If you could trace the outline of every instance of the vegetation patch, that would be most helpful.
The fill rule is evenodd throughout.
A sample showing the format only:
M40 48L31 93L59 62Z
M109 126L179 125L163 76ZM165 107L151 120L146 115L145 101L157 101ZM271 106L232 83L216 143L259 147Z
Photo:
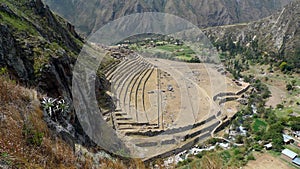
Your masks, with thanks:
M1 11L0 12L0 16L1 14L0 20L3 22L8 24L19 31L28 32L31 34L36 35L37 35L37 33L29 23L25 21L21 21L21 19L19 18L17 18L13 16L11 16L5 12Z
M24 124L23 129L23 135L25 138L27 144L35 146L41 146L43 141L44 133L37 131L39 130L34 129L32 125L28 124Z
M256 133L257 132L261 130L265 130L267 127L267 123L261 119L255 119L254 123L253 124L253 129Z
M155 54L156 56L172 60L175 60L187 62L200 62L195 53L190 47L183 44L182 45L168 44L167 45L163 45L157 46L153 48L147 49L147 51Z

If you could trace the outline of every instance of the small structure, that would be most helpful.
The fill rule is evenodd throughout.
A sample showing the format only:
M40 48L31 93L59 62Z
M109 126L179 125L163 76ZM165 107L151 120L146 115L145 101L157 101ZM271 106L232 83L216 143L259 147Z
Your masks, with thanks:
M247 132L248 131L244 128L246 127L240 126L239 125L239 130L241 134L241 135L246 136Z
M283 138L285 144L289 144L294 142L294 140L291 136L284 134L282 134Z
M288 149L284 149L282 152L282 154L288 157L293 160L294 159L297 157L297 154L294 152Z
M168 91L173 91L174 90L172 86L173 85L168 85Z
M190 151L191 154L196 155L203 151L202 149L196 148L192 148Z
M292 162L297 165L300 166L300 158L298 157L296 158L292 161Z
M219 146L225 149L228 149L230 145L229 143L220 143Z
M237 136L238 133L234 130L230 130L229 135L230 136L235 136L233 137Z
M300 131L294 131L293 134L295 137L300 137Z
M257 107L256 106L252 104L251 106L253 114L257 114Z
M272 149L272 143L269 143L263 146L267 149L265 150L268 150Z

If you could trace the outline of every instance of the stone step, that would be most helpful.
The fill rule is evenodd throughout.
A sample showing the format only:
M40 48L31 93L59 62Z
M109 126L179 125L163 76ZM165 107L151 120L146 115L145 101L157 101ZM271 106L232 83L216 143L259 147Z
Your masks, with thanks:
M120 117L115 119L118 121L128 120L132 120L132 118L130 117Z
M115 69L111 72L110 73L110 74L105 77L109 80L112 80L114 76L118 73L122 72L122 69L129 67L128 66L133 64L136 63L137 60L140 60L140 57L136 57L132 59L128 59L122 62L118 65L116 69Z
M115 83L115 84L123 78L126 77L127 74L131 73L130 69L131 70L135 68L144 61L140 58L136 60L135 61L131 61L131 62L121 67L120 68L113 76L112 75L110 79L108 76L108 78L110 81Z
M129 93L128 91L131 86L132 88L133 82L134 84L134 79L135 79L142 75L144 71L146 71L149 67L149 65L146 66L148 67L142 67L137 71L139 71L138 73L133 75L131 74L130 78L129 76L125 83L123 83L121 88L120 91L120 102L123 107L125 112L130 113L129 106L130 108L130 104L128 103L129 99ZM124 88L123 86L125 86L125 90Z

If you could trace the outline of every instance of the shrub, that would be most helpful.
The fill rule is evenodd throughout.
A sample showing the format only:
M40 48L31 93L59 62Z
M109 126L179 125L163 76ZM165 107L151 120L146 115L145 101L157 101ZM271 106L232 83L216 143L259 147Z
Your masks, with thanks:
M7 74L7 70L8 71L6 67L2 67L0 70L0 75L2 75Z
M23 129L23 135L25 138L27 144L37 146L41 146L41 145L43 141L44 133L37 131L30 125L28 125L24 124Z
M283 109L284 107L285 106L281 104L277 104L276 107L278 109Z
M197 159L198 158L202 158L203 157L203 153L201 151L200 153L196 154Z
M260 145L256 143L256 144L253 145L253 149L256 151L260 151L258 152L262 151L263 147L263 146Z
M49 116L53 120L57 121L57 119L65 118L67 117L69 112L69 104L63 99L60 100L51 98L43 98L42 105L42 106L44 110Z
M218 140L217 138L212 138L206 141L208 142L206 143L214 145L215 144L219 141Z
M282 62L279 67L281 71L285 71L287 66L287 62Z
M231 157L231 155L229 151L227 150L223 151L221 154L220 152L220 157L225 161L229 161Z
M2 152L0 156L4 158L8 157L10 155L6 152L3 152L3 154Z
M293 87L290 83L286 85L286 89L289 91L290 91L294 88Z

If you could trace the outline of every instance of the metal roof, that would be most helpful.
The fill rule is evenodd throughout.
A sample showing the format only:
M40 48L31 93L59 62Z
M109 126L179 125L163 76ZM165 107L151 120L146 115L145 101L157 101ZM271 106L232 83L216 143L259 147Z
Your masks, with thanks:
M264 147L268 148L272 148L272 143L271 143L264 145Z
M282 154L286 155L287 156L292 159L293 159L298 156L297 155L295 152L294 152L288 149L284 149L282 152Z
M288 141L292 140L294 139L290 136L285 134L282 134L284 141L285 142L290 142Z
M298 157L299 158L295 158L292 162L300 166L300 158Z

